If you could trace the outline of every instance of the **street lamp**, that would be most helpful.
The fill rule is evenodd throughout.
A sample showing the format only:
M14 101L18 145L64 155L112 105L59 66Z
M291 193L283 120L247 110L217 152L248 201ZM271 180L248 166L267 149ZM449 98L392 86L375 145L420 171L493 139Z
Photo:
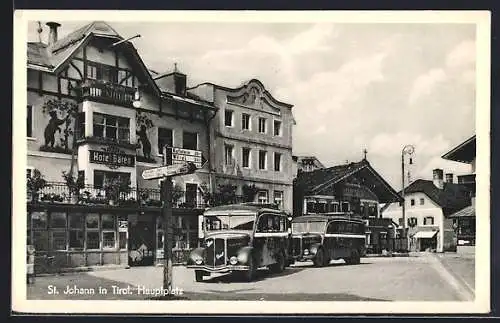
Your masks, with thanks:
M402 210L403 232L403 237L407 239L406 228L405 207L405 195L404 191L405 187L405 181L404 158L405 154L410 156L409 162L410 166L412 163L412 156L415 150L414 146L412 145L407 145L403 147L401 155L402 180Z

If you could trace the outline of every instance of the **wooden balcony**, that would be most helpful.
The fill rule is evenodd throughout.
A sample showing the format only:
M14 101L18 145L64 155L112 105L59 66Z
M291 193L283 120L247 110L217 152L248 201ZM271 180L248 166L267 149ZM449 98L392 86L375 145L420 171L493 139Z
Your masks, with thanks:
M89 100L102 103L118 105L128 107L132 106L132 103L134 99L134 89L129 87L122 86L120 85L98 80L94 80L92 81L88 81L81 86L81 92L82 100Z

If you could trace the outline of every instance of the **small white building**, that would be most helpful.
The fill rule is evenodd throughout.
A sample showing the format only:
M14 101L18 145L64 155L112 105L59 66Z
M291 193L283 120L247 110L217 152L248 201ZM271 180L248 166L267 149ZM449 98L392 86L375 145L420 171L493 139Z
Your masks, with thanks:
M433 169L433 180L418 179L407 186L404 191L405 202L405 217L407 222L408 234L410 241L410 249L416 251L435 250L439 252L456 250L457 240L453 225L453 221L450 217L453 213L471 204L470 191L466 186L459 184L453 183L453 174L446 174L446 181L443 180L443 169ZM381 210L383 217L392 219L395 223L399 224L399 228L403 228L402 207L402 203L391 203L384 206Z

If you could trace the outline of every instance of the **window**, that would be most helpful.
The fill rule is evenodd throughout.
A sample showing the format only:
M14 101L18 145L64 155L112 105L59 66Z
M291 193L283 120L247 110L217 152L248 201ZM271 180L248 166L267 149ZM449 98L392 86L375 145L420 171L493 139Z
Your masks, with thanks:
M68 221L69 219L69 248L71 249L82 250L84 247L84 215L76 213L77 214L69 214Z
M87 62L87 78L91 79L100 80L106 81L112 83L118 83L118 69L113 66L100 64L93 62Z
M158 131L158 154L162 155L163 154L163 150L164 146L173 147L173 131L172 129L164 128L160 128L159 126Z
M184 131L183 134L183 148L186 149L197 150L198 148L198 142L197 133L195 132L190 132Z
M281 121L275 120L274 121L274 128L273 126L274 132L273 130L274 136L281 136Z
M413 199L410 200L410 205L413 206L415 205L415 200Z
M420 205L424 205L425 200L423 199L425 198L420 198Z
M76 130L76 138L80 139L85 137L86 133L85 132L85 112L80 112L82 113L78 113L76 117L76 125L77 123Z
M234 126L233 125L233 111L231 110L227 110L226 108L224 116L225 118L225 126L230 127Z
M332 204L332 212L339 212L339 203L335 202L333 203Z
M274 153L274 171L281 171L281 154L279 153Z
M372 204L369 204L368 209L368 217L377 217L377 213L378 209L376 205Z
M349 212L350 208L350 206L349 202L342 202L342 212Z
M233 163L233 146L231 145L227 145L227 144L224 146L225 150L225 165L232 165Z
M97 113L93 113L93 133L94 137L105 138L112 141L129 142L130 140L130 120L127 118L120 117L108 115Z
M242 166L245 168L250 168L250 148L243 147L242 150Z
M250 115L248 114L243 113L242 116L242 130L250 130Z
M424 222L423 225L434 225L434 218L432 216L428 216L424 218Z
M124 86L130 87L134 87L134 84L135 78L131 72L126 70L118 70L118 83Z
M277 204L281 209L283 205L283 191L274 191L274 195L273 193L274 199L274 204Z
M27 105L27 137L32 137L33 135L33 108L31 105Z
M412 227L418 225L418 221L417 218L413 217L409 217L407 220L408 226Z
M130 181L130 173L114 172L100 171L96 170L95 172L94 170L94 187L97 188L103 188L105 183L109 181L115 180L119 180L121 182L125 183L129 183Z
M116 218L114 215L110 214L103 214L102 217L102 237L103 249L112 249L116 248Z
M259 151L259 168L260 170L264 170L268 167L266 167L267 161L267 153L268 152L260 150L262 151Z
M306 204L306 210L307 212L305 213L314 213L315 206L315 202L309 201Z
M259 203L263 204L268 203L268 191L266 190L261 190L263 191L258 191L257 198L258 203Z
M97 214L87 214L86 219L86 249L100 249L99 223L99 215Z
M36 250L42 251L46 251L49 249L48 232L48 216L46 212L32 212L31 215L31 225L32 233L33 237L32 242Z
M266 133L266 119L264 118L259 118L259 133Z

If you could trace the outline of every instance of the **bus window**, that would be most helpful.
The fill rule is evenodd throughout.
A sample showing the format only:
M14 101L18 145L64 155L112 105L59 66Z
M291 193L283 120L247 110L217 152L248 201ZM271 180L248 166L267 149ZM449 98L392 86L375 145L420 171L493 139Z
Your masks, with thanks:
M349 222L347 222L346 225L345 232L351 234L349 233L354 233L353 228L354 230L353 225L353 223Z
M338 222L330 222L330 224L328 226L326 233L331 234L336 233L338 232L337 228L338 230Z
M283 216L278 216L279 222L279 231L282 232L286 231L286 218Z
M257 225L257 231L260 232L267 232L268 228L268 215L266 214L264 214L259 217L258 227Z

